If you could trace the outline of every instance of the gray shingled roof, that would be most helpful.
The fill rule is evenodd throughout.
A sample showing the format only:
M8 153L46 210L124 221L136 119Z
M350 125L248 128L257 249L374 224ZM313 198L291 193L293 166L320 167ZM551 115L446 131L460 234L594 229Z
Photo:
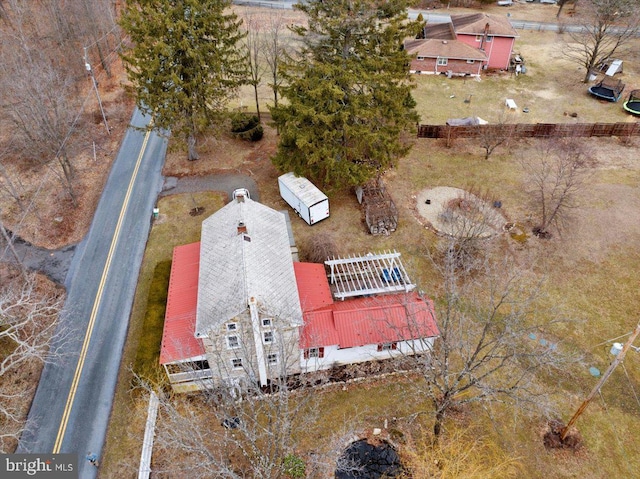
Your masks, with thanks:
M196 331L196 335L207 335L210 330L233 318L248 309L249 298L255 297L259 307L266 315L283 318L290 318L292 325L302 325L302 317L285 218L283 214L247 198L242 202L232 201L203 222L202 226ZM241 221L247 228L246 234L238 234L238 226Z
M507 18L489 15L484 13L476 13L472 14L451 15L451 21L456 34L462 33L479 35L483 34L487 23L489 26L488 34L498 36L516 37L519 36Z

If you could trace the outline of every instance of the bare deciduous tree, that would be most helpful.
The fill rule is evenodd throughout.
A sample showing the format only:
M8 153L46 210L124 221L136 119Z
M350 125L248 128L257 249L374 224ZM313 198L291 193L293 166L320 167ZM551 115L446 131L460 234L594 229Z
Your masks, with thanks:
M495 150L498 147L508 142L509 138L504 127L507 122L507 118L505 114L501 114L496 122L490 125L485 126L483 125L478 125L479 131L479 140L482 147L485 151L485 155L484 159L487 160Z
M107 76L111 77L111 62L108 55L117 47L117 41L120 36L119 28L115 20L115 5L109 0L83 0L80 2L70 2L70 7L75 9L75 23L81 30L82 39L89 58L91 50L96 52L99 61Z
M261 24L257 16L248 11L243 17L243 26L245 33L244 42L246 49L247 61L247 65L249 73L249 82L253 88L257 115L259 122L261 118L258 91L258 88L261 82L264 69L261 64L261 32L260 30Z
M587 20L581 26L581 30L577 32L571 31L569 35L571 42L566 45L564 52L567 57L585 68L584 83L588 82L591 74L595 68L628 50L630 40L635 38L640 19L636 2L632 0L586 0L580 2L584 16Z
M313 409L310 405L311 396L300 390L292 395L284 382L267 393L253 384L239 396L234 389L224 388L208 389L194 396L174 395L157 392L160 401L158 425L156 429L154 471L177 474L196 479L213 477L238 478L275 478L286 477L287 466L296 456L293 436L305 430L313 416ZM150 385L143 385L145 389L150 389Z
M265 25L265 29L262 38L262 43L261 47L264 59L268 66L270 77L270 81L269 85L272 89L274 97L274 106L277 107L279 99L278 90L282 82L282 77L280 71L281 64L289 48L286 22L283 16L274 13L269 15Z
M11 254L15 262L18 266L21 272L24 279L28 281L28 276L26 268L21 258L18 254L14 246L14 239L13 235L10 235L4 225L3 221L0 218L0 245L6 244L6 250L0 251L0 263L4 260L7 249Z
M11 28L0 32L0 38L3 44L0 60L0 77L4 91L11 100L11 106L6 111L12 125L12 153L17 158L41 165L56 161L62 170L63 183L75 205L75 192L73 186L72 143L68 140L79 109L78 74L82 79L82 65L78 62L74 62L77 68L70 68L64 56L64 50L58 53L44 47L41 39L37 36L39 25L31 24L30 16L41 17L39 13L31 12L26 6L17 1L12 10ZM42 26L47 34L52 27Z
M504 224L504 218L494 206L494 201L489 194L478 189L471 187L445 204L443 209L439 216L443 228L441 232L449 236L449 241L439 242L438 247L441 259L450 254L457 264L465 265L467 269L472 269L477 254L484 246L485 242L501 232Z
M540 307L541 283L506 254L498 261L493 261L487 252L482 262L476 257L472 266L459 260L454 249L445 247L446 255L436 266L442 275L442 289L437 316L440 334L430 355L422 356L423 366L421 370L425 380L419 389L433 404L434 423L433 432L436 438L440 435L445 420L452 411L469 404L480 403L487 409L493 402L509 402L522 404L520 409L545 406L545 393L537 382L539 374L548 373L563 365L566 357L561 354L557 339L552 336L554 325L563 318ZM542 343L536 339L543 331L546 336ZM448 238L447 243L452 246L453 241Z
M30 51L23 57L15 59L12 85L7 89L16 101L10 113L15 127L15 138L19 143L23 158L28 158L43 165L56 160L62 171L64 184L75 206L76 196L73 184L74 171L68 136L75 119L77 108L76 100L78 92L73 77L57 69L46 59L41 57L34 51Z
M25 207L23 197L25 189L19 176L12 170L7 169L3 162L7 161L8 162L11 155L10 150L7 146L0 151L0 196L6 196L16 202L21 211L24 211Z
M230 351L224 336L222 345L212 338L213 350L207 353L209 371L198 370L194 377L200 377L201 391L188 397L157 392L160 401L159 420L156 432L154 470L196 479L214 477L237 478L289 478L291 470L303 467L297 459L294 437L308 430L314 415L314 397L302 383L288 376L294 363L298 363L301 355L297 341L289 341L289 336L277 327L279 322L273 317L269 336L260 339L268 379L268 385L261 384L256 358L254 330L238 327L234 331L234 347ZM197 370L185 362L184 372ZM143 389L151 390L150 385L141 382ZM297 387L293 393L289 388L295 382Z
M577 197L589 176L589 171L587 167L590 161L582 146L578 142L570 140L551 140L541 144L537 158L530 162L522 163L527 175L527 180L535 207L538 211L539 219L533 233L540 237L547 237L551 235L550 229L554 227L559 233L569 218L571 210L577 207Z
M63 337L54 331L57 317L62 304L61 295L43 292L39 287L36 278L31 276L24 281L22 277L11 280L3 278L0 292L0 451L4 453L11 452L15 446L25 424L26 416L33 392L32 388L24 387L24 379L20 379L23 371L33 371L34 364L41 364L56 357L56 351L50 351L49 345L53 337L57 341Z

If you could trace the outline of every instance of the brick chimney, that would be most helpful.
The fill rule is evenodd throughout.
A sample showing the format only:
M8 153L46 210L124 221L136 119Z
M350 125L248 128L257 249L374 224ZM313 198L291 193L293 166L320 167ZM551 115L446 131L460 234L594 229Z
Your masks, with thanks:
M247 233L247 228L244 222L239 222L237 228L237 233L238 235Z

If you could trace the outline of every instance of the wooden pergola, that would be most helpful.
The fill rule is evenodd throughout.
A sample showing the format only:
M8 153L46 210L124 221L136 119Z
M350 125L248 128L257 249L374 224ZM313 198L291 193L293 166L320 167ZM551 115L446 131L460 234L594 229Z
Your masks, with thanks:
M361 296L397 292L405 292L412 291L416 285L412 283L400 259L401 253L395 251L376 254L371 253L359 256L351 256L344 258L335 258L324 262L330 268L329 281L334 298L343 300L348 297Z

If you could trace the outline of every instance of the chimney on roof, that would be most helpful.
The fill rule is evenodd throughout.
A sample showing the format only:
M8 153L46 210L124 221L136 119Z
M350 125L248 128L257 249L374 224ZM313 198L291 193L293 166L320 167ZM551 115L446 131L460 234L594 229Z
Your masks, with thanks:
M237 233L238 235L247 233L247 228L244 222L239 222L237 228Z
M245 198L243 193L237 193L236 196L236 201L239 203L243 203Z

